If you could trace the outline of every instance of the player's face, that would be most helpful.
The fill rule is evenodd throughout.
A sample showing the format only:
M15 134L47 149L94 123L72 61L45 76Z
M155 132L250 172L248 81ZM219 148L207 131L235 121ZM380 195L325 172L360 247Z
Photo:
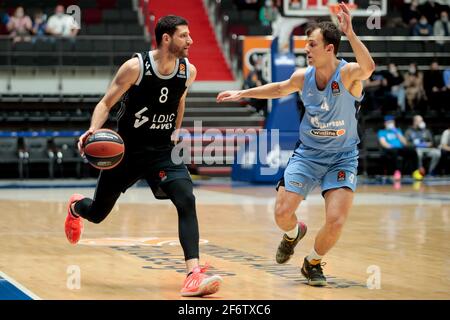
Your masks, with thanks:
M318 67L326 63L330 57L330 50L332 53L332 45L325 45L322 34L320 29L315 29L309 36L307 39L307 43L305 49L307 56L307 61L309 65L313 66Z
M189 52L189 48L193 43L192 39L189 32L188 26L181 25L177 27L177 29L173 35L170 42L169 47L169 52L178 58L183 58L188 56Z

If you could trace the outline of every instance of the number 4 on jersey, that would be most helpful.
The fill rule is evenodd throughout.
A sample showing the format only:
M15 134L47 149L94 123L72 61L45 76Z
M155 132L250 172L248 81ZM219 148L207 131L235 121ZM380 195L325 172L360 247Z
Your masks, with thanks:
M324 98L323 102L321 106L321 109L327 111L331 110L330 109L329 105L328 104L326 99Z

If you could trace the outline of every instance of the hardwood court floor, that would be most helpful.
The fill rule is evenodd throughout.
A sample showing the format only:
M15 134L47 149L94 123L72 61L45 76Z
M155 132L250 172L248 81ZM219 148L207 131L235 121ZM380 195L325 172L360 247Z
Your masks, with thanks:
M304 257L311 249L315 234L324 221L324 203L317 190L299 207L298 216L308 224L308 234L299 244L292 260L287 265L277 265L273 257L282 234L275 226L273 216L275 193L271 187L251 187L209 186L195 188L200 226L202 262L208 261L212 265L211 272L221 274L224 279L222 290L209 299L450 299L450 186L420 187L404 186L398 191L391 186L379 187L363 186L359 187L351 213L338 245L323 259L328 264L323 268L330 284L324 288L309 287L300 273L300 266ZM65 238L63 226L66 213L66 201L72 192L79 192L92 196L94 189L0 189L0 270L43 299L182 299L178 294L184 278L184 264L181 248L177 242L177 214L170 201L156 201L147 188L133 188L123 195L111 214L102 224L96 225L86 222L82 243L76 246L70 245ZM380 288L368 289L368 278L372 288L379 282Z

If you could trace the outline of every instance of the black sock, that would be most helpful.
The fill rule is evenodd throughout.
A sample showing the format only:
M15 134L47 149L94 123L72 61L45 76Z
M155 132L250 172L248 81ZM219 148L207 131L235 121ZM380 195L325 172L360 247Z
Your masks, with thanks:
M75 211L72 210L72 205L73 203L75 207L75 205L77 202L78 201L74 202L69 206L69 208L70 212L74 218L78 218L81 217L77 214L73 212Z

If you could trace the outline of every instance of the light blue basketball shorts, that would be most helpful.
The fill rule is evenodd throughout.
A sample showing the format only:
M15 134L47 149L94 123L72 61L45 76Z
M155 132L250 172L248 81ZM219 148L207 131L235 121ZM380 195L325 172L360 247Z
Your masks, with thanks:
M356 190L357 178L358 157L359 153L358 149L345 152L331 152L315 149L300 145L289 160L287 167L284 172L284 186L287 191L294 192L301 195L306 199L307 195L317 186L320 184L322 191L322 196L327 190L345 187L350 188L353 192ZM280 181L279 186L283 185L283 181Z

